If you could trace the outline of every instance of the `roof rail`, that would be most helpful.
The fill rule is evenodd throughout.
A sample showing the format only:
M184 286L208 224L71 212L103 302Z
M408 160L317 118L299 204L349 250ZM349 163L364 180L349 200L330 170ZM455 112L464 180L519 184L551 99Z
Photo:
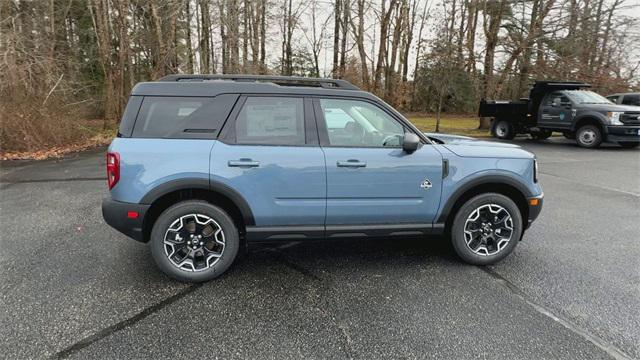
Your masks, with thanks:
M352 90L360 90L358 87L345 80L339 79L317 78L282 76L258 75L248 75L214 74L210 75L206 74L175 74L168 75L157 80L163 82L186 82L209 81L221 80L243 82L269 82L284 86L316 86L324 88Z

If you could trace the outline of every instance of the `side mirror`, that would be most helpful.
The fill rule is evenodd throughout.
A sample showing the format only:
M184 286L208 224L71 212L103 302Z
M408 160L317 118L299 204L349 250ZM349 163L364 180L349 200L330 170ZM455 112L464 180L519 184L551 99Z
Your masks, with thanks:
M553 107L559 107L561 104L561 99L559 98L554 98L552 104Z
M412 133L405 133L403 140L402 148L406 153L410 154L416 151L418 148L420 144L420 139L416 134Z

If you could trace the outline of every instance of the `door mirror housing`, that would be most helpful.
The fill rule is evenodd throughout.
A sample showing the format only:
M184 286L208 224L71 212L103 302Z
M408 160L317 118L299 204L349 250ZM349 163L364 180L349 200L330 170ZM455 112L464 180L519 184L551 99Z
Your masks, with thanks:
M405 133L403 140L402 147L403 151L404 151L409 154L415 152L418 148L420 144L420 139L416 134L412 133Z

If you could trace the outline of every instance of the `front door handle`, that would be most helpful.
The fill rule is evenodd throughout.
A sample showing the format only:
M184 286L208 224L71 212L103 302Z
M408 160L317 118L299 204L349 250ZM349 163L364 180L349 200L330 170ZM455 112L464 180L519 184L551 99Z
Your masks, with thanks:
M353 168L366 167L366 162L362 162L358 160L352 159L345 161L338 161L337 164L338 167L351 167Z
M234 160L229 160L228 162L228 166L231 167L257 167L261 164L260 163L259 161L253 161L252 159L244 158L240 158L242 159Z

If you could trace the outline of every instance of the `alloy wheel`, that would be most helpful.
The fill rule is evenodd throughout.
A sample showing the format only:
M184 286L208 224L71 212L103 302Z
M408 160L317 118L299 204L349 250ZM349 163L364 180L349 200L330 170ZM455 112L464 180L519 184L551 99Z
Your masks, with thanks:
M189 214L184 215L177 219L170 225L165 233L164 240L164 246L165 254L171 263L176 267L182 270L193 272L203 271L211 267L217 263L223 254L225 247L225 236L221 226L215 220L208 216L201 214Z
M473 252L478 255L487 256L494 255L498 253L507 246L513 235L513 220L510 213L502 206L495 204L484 204L475 209L467 218L464 228L464 236L467 247Z

